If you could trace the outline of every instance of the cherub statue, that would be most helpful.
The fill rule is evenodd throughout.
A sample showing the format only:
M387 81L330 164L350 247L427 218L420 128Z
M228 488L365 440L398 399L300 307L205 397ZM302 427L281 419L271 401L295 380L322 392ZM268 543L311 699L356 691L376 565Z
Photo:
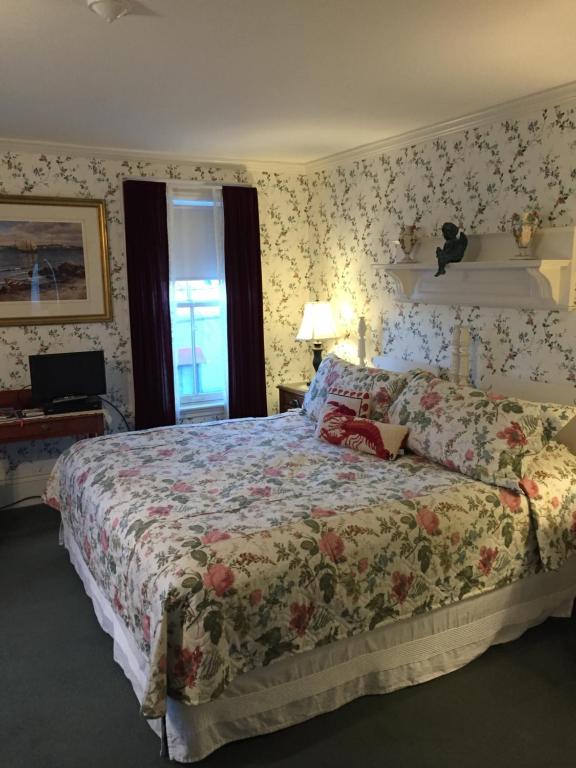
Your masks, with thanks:
M438 265L438 269L435 276L439 276L445 274L445 269L447 264L461 261L467 246L468 240L464 233L460 231L458 226L450 222L442 224L442 233L446 241L443 248L436 248L436 254Z

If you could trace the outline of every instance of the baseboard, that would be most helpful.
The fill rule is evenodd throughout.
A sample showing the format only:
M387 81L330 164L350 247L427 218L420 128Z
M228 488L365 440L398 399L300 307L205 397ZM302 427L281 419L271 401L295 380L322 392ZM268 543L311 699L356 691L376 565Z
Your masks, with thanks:
M14 503L21 499L33 496L41 496L44 492L49 475L47 474L36 474L22 477L9 478L0 483L0 507ZM32 499L23 503L22 506L26 506L40 503L40 499Z

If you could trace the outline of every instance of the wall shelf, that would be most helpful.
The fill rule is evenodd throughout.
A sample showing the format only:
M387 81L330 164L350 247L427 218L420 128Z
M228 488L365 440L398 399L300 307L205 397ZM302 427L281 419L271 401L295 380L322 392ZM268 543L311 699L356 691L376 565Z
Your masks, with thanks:
M434 277L438 265L431 257L442 240L438 238L424 238L420 244L420 255L425 256L416 263L407 262L373 265L386 272L393 278L396 300L432 304L511 308L570 310L576 309L576 292L575 227L540 230L529 259L501 258L515 251L515 246L510 244L511 237L505 234L481 236L471 236L472 254L483 256L477 260L468 260L468 251L463 262L448 265L445 276ZM546 252L550 257L542 257Z

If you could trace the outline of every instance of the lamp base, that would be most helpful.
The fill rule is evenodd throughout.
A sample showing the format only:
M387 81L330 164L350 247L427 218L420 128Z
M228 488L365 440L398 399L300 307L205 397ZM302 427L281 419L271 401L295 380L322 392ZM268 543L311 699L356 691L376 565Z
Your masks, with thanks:
M317 373L319 367L322 360L322 342L314 342L312 346L313 346L313 367Z

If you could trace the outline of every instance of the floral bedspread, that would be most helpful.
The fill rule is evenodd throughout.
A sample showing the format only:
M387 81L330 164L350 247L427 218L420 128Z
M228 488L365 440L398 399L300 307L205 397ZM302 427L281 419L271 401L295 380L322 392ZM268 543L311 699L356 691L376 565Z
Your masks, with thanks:
M296 411L282 416L168 428L103 437L77 443L58 459L44 498L59 510L94 577L150 662L148 685L142 705L143 715L153 718L164 715L167 695L193 705L217 698L236 675L295 654L504 585L538 570L540 559L527 496L490 486L410 455L392 462L327 444L314 438L314 424ZM553 538L559 554L568 548L556 540L566 534L560 531Z

